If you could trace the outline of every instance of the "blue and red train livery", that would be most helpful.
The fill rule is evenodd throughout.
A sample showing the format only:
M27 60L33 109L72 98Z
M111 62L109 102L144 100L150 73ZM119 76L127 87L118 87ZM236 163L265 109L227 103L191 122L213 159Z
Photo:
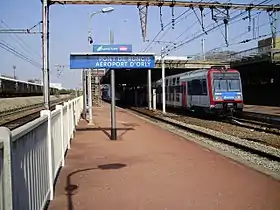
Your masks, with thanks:
M239 72L234 69L228 69L224 67L217 66L217 67L214 66L209 69L202 69L175 75L169 76L165 78L166 106L169 107L175 107L188 109L194 111L202 110L204 112L221 114L231 112L243 111L243 101L241 80ZM157 103L162 104L162 81L158 80L154 85L157 90Z

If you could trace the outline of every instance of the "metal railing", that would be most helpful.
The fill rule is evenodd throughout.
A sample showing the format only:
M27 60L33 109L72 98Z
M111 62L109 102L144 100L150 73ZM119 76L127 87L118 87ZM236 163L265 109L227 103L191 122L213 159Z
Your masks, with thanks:
M66 151L70 148L70 140L74 137L75 128L79 120L83 105L83 101L82 97L78 97L61 105L57 105L54 111L45 110L41 111L41 117L18 128L12 131L4 127L0 127L0 210L35 210L44 209L47 201L53 199L53 188L54 182L60 168L64 166L64 159Z

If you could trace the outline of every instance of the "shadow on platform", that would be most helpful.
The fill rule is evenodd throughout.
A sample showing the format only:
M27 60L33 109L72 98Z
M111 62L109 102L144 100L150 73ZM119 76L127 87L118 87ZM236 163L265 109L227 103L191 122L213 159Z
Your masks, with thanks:
M82 128L77 128L76 131L101 131L109 138L111 138L111 134L107 131L111 131L111 128L109 127L84 127ZM118 139L122 137L123 135L129 131L135 130L135 129L130 127L128 128L116 128L117 132L120 131L124 131L119 135L117 137Z
M67 197L68 208L66 209L70 210L74 210L72 196L75 195L79 187L78 185L71 183L71 180L72 176L88 171L95 170L117 170L127 166L126 164L118 163L112 163L110 164L98 165L97 167L81 169L75 171L70 173L67 177L67 181L65 189Z

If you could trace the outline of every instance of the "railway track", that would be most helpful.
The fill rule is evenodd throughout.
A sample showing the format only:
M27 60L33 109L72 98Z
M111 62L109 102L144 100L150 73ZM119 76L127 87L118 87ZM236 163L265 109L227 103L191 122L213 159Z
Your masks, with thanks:
M43 104L44 103L38 103L40 104L35 104L28 106L23 107L16 109L10 111L5 113L0 113L0 126L3 126L8 128L11 130L13 130L39 117L40 117L40 111L44 109ZM72 98L70 96L69 98L65 98L52 101L50 109L54 110L56 105L62 104L64 102Z
M198 114L194 112L189 111L176 108L169 107L166 109L168 113L173 113L184 116L189 117L196 118L204 120L209 120L226 123L241 127L250 129L254 131L264 132L269 134L280 135L280 118L278 118L274 116L262 114L254 113L249 113L245 112L241 114L236 114L233 116L225 117L221 118L215 117L209 115L209 116Z
M150 119L164 123L194 134L210 139L214 141L220 142L251 153L255 154L273 161L276 161L280 163L280 152L279 148L276 148L271 145L266 145L261 143L255 142L248 142L238 138L233 138L228 135L220 135L219 132L210 132L209 129L200 127L195 125L187 124L183 122L178 121L176 117L172 119L172 115L167 117L163 115L156 114L152 111L146 109L133 107L134 108L129 108L132 112Z
M244 118L238 117L231 117L228 119L224 121L230 123L232 123L231 124L244 127L250 129L255 130L261 132L269 133L271 134L280 135L280 123L278 124L273 123L273 124L265 122L261 122L256 120L252 120Z

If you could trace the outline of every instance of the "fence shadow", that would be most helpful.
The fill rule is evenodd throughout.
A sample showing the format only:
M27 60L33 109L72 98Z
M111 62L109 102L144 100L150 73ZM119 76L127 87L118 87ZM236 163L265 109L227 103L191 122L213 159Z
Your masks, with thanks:
M67 197L67 202L68 210L74 210L73 201L72 197L73 197L79 188L78 185L72 183L71 180L71 179L74 175L88 171L95 170L117 170L127 166L126 164L120 163L109 163L111 164L99 165L97 167L82 169L77 170L68 174L67 178L66 185L65 189Z
M111 128L109 127L98 127L94 128L90 127L85 127L87 128L77 128L76 131L101 131L109 138L111 138L111 133L110 135ZM121 138L124 134L128 132L128 131L135 130L134 128L130 127L126 128L116 128L117 132L120 131L125 131L121 133L118 137L119 138Z

